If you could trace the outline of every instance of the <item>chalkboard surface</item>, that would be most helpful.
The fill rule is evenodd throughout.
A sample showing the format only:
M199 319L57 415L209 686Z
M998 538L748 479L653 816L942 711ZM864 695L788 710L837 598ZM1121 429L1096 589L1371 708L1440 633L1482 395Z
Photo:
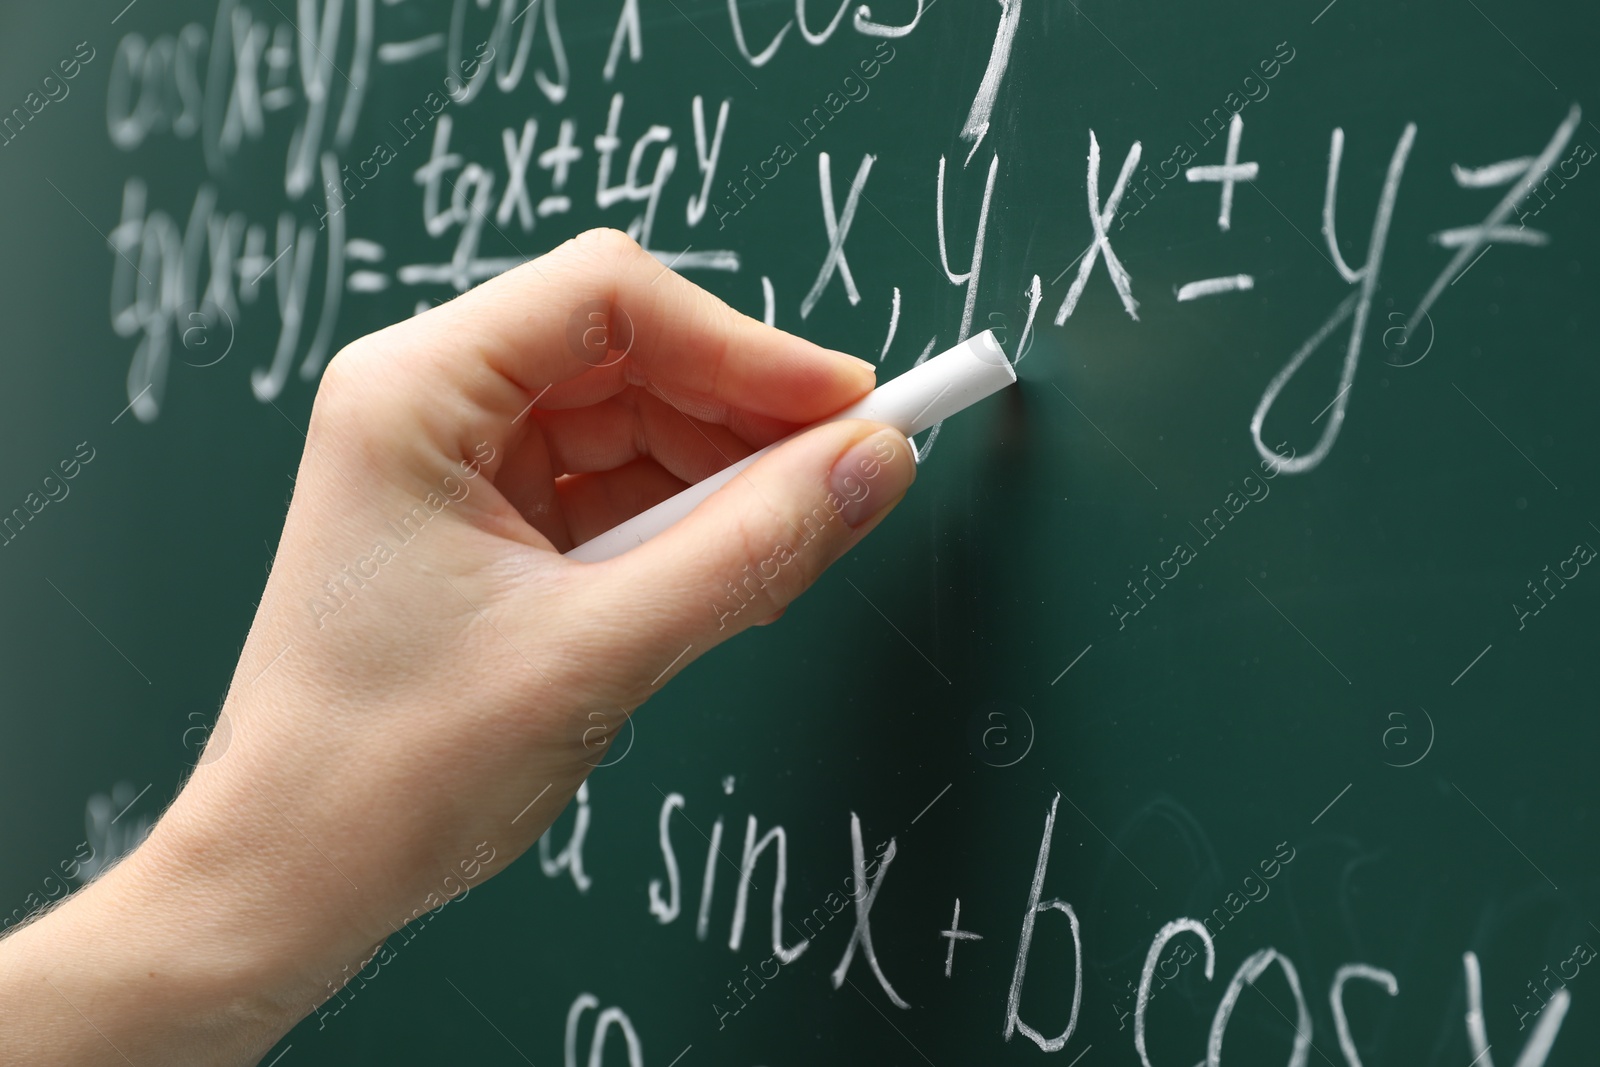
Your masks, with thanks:
M923 477L893 518L774 626L751 633L691 668L623 733L539 852L415 926L266 1058L275 1063L967 1064L1581 1064L1600 1054L1600 860L1595 853L1600 512L1596 289L1596 15L1585 7L1475 0L1182 4L1137 0L877 0L869 5L695 0L113 0L8 6L0 51L0 278L7 349L0 583L8 608L1 885L8 925L131 846L173 794L208 736L272 556L320 369L337 348L596 225L628 229L662 259L747 312L898 372L976 330L997 330L1022 384L923 438Z

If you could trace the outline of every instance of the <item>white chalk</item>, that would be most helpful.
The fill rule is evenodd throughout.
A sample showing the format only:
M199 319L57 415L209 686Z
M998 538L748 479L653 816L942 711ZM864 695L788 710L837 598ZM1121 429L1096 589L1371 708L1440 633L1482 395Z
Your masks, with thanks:
M928 360L881 386L856 403L812 426L848 419L862 419L889 424L909 437L1016 382L1016 373L991 331L984 331L959 345ZM566 553L566 558L593 563L612 558L657 535L688 514L693 508L766 454L814 427L807 427L707 477L679 493Z

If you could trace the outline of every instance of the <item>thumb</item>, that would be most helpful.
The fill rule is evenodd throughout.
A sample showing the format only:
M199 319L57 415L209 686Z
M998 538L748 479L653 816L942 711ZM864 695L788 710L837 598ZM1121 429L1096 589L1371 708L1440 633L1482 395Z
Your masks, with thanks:
M641 667L652 690L699 655L744 629L768 620L795 599L898 503L914 480L916 468L912 446L901 432L873 421L849 420L817 426L756 462L663 533L604 564L606 582L635 607L630 614L633 646L646 657Z

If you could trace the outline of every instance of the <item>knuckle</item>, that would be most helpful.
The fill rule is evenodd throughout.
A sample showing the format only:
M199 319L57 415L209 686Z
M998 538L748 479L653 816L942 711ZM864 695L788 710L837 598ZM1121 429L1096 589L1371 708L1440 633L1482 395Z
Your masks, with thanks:
M797 511L785 516L786 521L780 528L769 522L741 524L743 566L728 578L727 589L744 607L739 613L743 621L758 622L794 601L819 578L833 560L847 530L838 512L820 498L809 511Z
M625 264L645 254L636 240L620 230L608 227L599 227L582 232L572 239L571 244L575 250L600 260L609 265Z
M326 439L331 434L341 438L360 436L383 425L377 413L384 409L381 400L386 388L385 384L392 371L374 348L369 338L363 338L349 344L332 358L323 371L313 403L307 433L310 438Z
M796 572L796 596L815 582L835 559L848 536L849 529L841 515L843 504L830 494L818 500L811 510L799 517L796 549L797 557L792 569Z
M342 349L331 359L323 371L313 403L312 420L314 425L332 415L345 410L354 403L361 388L361 373L360 366L364 357L364 349L361 341L356 341Z
M328 363L323 371L317 395L340 393L350 391L359 375L359 365L367 359L367 338L363 337L348 344L339 350Z
M735 623L742 628L770 615L775 607L787 602L784 591L773 587L779 576L772 561L781 553L772 541L768 525L746 520L739 523L736 533L740 550L726 573L717 576L718 587L712 589L713 611L719 621L719 630Z

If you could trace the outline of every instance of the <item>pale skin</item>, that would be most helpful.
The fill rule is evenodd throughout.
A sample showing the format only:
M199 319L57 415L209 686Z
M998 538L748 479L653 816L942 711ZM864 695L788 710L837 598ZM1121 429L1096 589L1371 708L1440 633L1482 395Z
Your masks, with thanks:
M670 271L615 231L592 231L427 313L354 342L331 361L318 390L281 542L215 731L195 770L139 849L58 906L0 940L0 1043L9 1062L49 1065L254 1064L409 921L503 869L538 840L593 768L606 735L695 658L752 625L772 620L898 503L915 476L911 446L894 429L851 420L814 428L758 462L664 534L606 563L574 563L559 554L749 453L857 400L875 385L872 366L753 321ZM599 354L571 343L574 312L600 307ZM734 602L727 584L761 570ZM633 327L625 357L603 342L623 337Z

